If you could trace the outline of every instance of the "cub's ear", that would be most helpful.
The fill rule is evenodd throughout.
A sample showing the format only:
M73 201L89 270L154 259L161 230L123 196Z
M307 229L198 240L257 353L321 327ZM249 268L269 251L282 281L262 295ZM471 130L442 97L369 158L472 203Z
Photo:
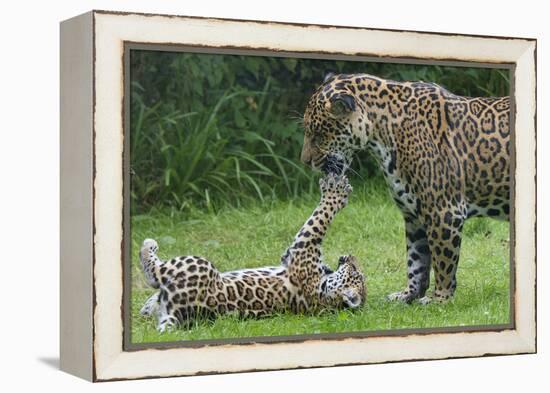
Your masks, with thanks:
M328 111L334 115L338 117L348 114L355 111L356 106L355 99L351 94L340 93L342 94L336 94L331 97L325 106Z
M361 299L360 295L353 292L349 290L348 290L343 293L343 299L347 306L353 309L358 308L361 304Z
M335 76L335 74L331 72L328 72L325 76L323 82L324 83L325 83L329 80Z

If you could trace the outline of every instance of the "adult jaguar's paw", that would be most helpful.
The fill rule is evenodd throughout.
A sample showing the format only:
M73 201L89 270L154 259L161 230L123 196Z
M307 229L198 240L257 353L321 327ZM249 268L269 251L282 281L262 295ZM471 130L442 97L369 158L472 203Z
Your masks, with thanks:
M430 296L425 296L421 298L417 301L422 305L426 305L432 303L434 299Z
M436 303L443 304L448 302L453 299L453 294L449 292L441 293L439 293L435 292L434 294L425 296L421 298L418 300L420 304L425 305L432 303Z
M416 294L407 290L396 292L387 295L387 300L392 301L396 301L403 302L409 304L413 301L418 298L418 294Z

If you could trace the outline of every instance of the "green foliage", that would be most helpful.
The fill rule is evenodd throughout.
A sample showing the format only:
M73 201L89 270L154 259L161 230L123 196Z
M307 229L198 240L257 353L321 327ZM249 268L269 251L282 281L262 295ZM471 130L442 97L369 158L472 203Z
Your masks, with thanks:
M295 198L316 189L316 175L299 163L303 134L301 115L309 97L327 72L349 73L364 72L396 80L420 80L436 82L461 95L505 95L508 91L508 74L503 70L489 69L305 59L253 56L220 55L132 50L131 55L131 106L130 111L131 205L132 213L146 212L153 207L165 206L175 211L189 211L193 208L215 211L225 206L240 206L254 200ZM362 154L356 168L363 179L377 175L377 167L369 157Z
M220 317L215 322L199 321L189 330L180 329L161 335L155 331L156 319L141 317L139 310L148 296L155 291L146 284L139 262L138 252L144 238L156 238L160 244L159 256L164 259L183 254L201 255L209 259L222 271L280 264L279 258L318 201L318 195L297 198L289 202L274 201L251 203L247 209L224 208L218 213L203 212L199 210L183 213L175 212L173 218L167 210L155 210L145 215L137 215L132 218L131 338L133 343L205 339L211 339L380 330L408 328L424 328L508 323L510 299L509 284L509 223L486 219L473 219L466 222L463 238L456 297L449 304L409 305L385 301L385 296L406 286L406 275L404 224L400 212L388 197L385 183L374 180L364 187L355 182L349 205L335 218L324 242L324 261L334 269L337 264L338 256L351 253L357 256L367 279L368 296L366 305L358 311L325 312L320 315L296 315L285 313L262 319L240 319L229 316Z

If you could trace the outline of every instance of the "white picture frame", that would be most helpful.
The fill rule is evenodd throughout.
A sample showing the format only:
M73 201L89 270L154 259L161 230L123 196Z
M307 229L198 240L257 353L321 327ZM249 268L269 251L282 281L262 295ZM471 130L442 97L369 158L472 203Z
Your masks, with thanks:
M311 25L174 16L93 11L61 23L61 369L91 381L99 381L328 366L525 353L536 353L536 39L493 37ZM276 53L327 54L342 56L365 56L396 61L412 60L426 63L467 62L513 66L514 122L513 174L514 181L511 242L513 265L513 320L510 327L484 331L461 329L442 332L406 332L398 334L352 336L343 334L332 338L309 338L298 341L278 341L163 348L126 348L124 334L124 229L125 225L124 180L124 70L126 45L135 43L179 47L204 47L222 50L257 50Z

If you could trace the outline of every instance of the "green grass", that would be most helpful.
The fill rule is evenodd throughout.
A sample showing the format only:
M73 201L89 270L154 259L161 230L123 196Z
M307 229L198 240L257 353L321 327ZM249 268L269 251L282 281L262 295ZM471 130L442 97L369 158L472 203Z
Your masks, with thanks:
M408 305L385 301L385 295L404 288L406 281L404 225L400 212L389 199L384 185L374 184L365 190L357 186L348 205L335 219L324 242L325 263L335 268L339 255L352 253L358 257L367 279L368 295L366 305L359 311L328 312L313 316L285 313L257 320L224 316L210 322L198 322L189 330L180 329L159 335L155 329L156 319L142 317L138 312L147 297L155 291L145 283L138 258L139 247L144 238L154 238L159 242L161 259L188 254L204 256L213 262L221 271L278 264L280 256L317 203L317 199L307 198L284 202L267 202L246 208L228 209L217 212L196 212L184 215L155 210L146 215L133 216L131 222L132 236L131 343L150 343L166 341L193 340L364 331L409 328L426 328L509 323L509 223L486 219L473 219L466 222L458 276L458 287L455 298L446 304Z

